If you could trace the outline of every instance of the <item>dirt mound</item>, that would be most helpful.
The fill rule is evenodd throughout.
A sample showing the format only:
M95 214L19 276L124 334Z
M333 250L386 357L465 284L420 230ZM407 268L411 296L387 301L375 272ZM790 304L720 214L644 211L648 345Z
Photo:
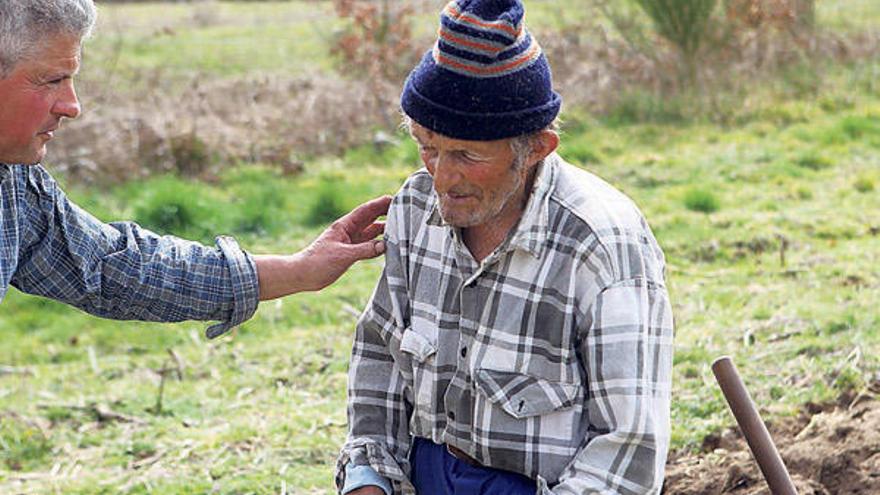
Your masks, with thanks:
M880 494L880 402L868 396L860 396L833 407L810 407L798 418L776 426L771 425L770 430L800 495ZM730 430L720 435L707 438L704 443L707 453L700 455L673 456L668 463L664 495L713 495L718 494L771 495L766 483L739 432Z

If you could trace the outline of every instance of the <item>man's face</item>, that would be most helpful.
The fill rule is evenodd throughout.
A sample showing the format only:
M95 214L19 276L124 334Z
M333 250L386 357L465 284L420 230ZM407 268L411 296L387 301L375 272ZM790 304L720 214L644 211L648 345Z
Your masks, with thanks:
M81 111L74 88L72 79L79 69L79 39L60 35L49 38L35 54L19 62L8 77L0 80L0 163L15 164L38 164L46 154L46 142L52 139L63 118L76 118Z
M440 203L440 212L444 220L450 225L461 228L485 226L498 221L517 219L521 212L527 166L514 167L515 157L508 140L488 141L457 140L437 134L413 122L412 135L419 145L421 159L434 180L434 188Z

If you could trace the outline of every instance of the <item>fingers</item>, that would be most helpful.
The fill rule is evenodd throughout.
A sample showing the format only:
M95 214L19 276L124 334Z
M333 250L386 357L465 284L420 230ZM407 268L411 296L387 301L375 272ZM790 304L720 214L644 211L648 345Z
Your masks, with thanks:
M375 222L362 231L357 233L352 236L352 242L358 243L373 239L380 235L384 232L385 224L384 222Z
M385 245L384 241L378 240L371 240L357 244L353 244L345 246L346 250L353 259L349 260L353 263L357 261L372 258L379 256L385 252Z
M359 206L349 213L337 221L337 225L341 226L349 236L354 237L360 232L370 227L376 220L380 216L387 214L392 198L386 195L367 202Z

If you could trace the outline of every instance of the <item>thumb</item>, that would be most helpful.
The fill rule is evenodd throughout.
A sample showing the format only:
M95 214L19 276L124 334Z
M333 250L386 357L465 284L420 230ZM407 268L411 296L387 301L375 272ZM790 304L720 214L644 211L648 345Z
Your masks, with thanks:
M347 245L346 250L350 256L352 262L365 259L374 258L381 255L385 252L385 243L381 240L370 240L362 243Z

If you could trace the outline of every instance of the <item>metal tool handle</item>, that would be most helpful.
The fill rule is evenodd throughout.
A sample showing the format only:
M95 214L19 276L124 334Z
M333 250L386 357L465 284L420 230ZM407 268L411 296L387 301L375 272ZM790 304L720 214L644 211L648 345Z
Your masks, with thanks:
M798 495L787 470L751 397L744 385L731 358L724 355L713 362L712 369L718 383L761 471L765 478L773 495Z

